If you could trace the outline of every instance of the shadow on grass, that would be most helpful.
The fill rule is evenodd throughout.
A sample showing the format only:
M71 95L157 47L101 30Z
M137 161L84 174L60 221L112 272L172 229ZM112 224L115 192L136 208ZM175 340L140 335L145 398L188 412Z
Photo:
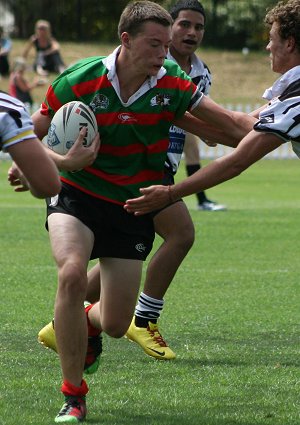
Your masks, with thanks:
M171 412L167 414L161 413L157 414L155 411L155 406L145 403L145 410L150 411L144 415L131 413L129 409L117 409L107 414L105 413L98 417L87 418L86 424L103 425L132 425L136 424L141 425L266 425L269 419L271 425L272 422L273 414L266 414L260 418L262 419L257 418L252 421L247 421L238 418L234 420L233 416L221 418L220 415L220 410L214 409L204 411L200 407L198 412L194 414L187 411L174 413Z

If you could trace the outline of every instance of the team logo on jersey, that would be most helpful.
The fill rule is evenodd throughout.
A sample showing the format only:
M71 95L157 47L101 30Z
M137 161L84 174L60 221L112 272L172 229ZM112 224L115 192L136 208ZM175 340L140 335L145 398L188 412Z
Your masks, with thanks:
M152 98L150 102L151 104L151 106L166 106L170 105L170 99L171 99L170 95L162 94L158 93L157 95Z
M263 124L269 124L274 123L274 114L269 114L271 115L267 115L261 118L260 119L260 123Z
M137 120L134 115L133 115L129 113L121 113L118 115L118 119L123 123L130 123L137 122Z
M97 94L93 99L89 105L90 107L93 111L95 113L98 108L101 109L107 109L109 105L109 100L106 95L101 94Z

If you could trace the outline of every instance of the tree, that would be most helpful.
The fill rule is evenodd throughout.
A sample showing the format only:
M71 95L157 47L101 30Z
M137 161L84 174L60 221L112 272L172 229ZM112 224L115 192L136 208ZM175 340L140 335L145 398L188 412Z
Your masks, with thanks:
M88 41L117 42L117 26L120 14L130 0L6 0L2 0L11 10L15 17L16 37L27 38L32 34L36 20L41 19L49 20L52 26L54 35L60 40L81 41ZM205 39L205 46L237 49L246 46L253 48L260 48L262 43L264 31L263 20L267 7L275 5L273 0L200 0L207 12L207 19ZM155 0L156 2L168 9L178 0Z

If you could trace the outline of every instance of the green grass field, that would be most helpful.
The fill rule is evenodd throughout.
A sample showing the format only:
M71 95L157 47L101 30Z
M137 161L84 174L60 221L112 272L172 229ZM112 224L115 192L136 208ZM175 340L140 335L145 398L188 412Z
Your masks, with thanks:
M177 274L167 295L165 307L160 323L163 334L178 355L174 362L160 362L146 356L138 346L124 339L116 340L104 336L104 350L100 371L86 380L90 384L88 425L299 425L299 364L299 233L298 224L300 201L298 184L300 173L299 163L295 160L278 161L264 160L254 166L237 179L210 190L208 196L228 205L228 212L211 213L195 211L195 197L186 198L196 227L196 243ZM0 425L50 425L62 404L62 398L59 392L61 381L58 357L38 344L36 339L38 330L52 318L54 297L56 288L56 273L44 225L45 210L43 201L33 199L27 193L15 194L6 182L7 162L0 162L1 211L0 218L1 248L1 299L0 368L1 372ZM178 178L184 177L182 169Z

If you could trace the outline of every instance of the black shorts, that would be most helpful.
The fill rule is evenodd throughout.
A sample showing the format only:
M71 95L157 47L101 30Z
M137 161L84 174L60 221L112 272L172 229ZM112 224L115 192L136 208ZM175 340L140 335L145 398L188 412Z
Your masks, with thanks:
M90 259L105 257L131 259L145 260L152 248L155 234L152 217L148 214L143 216L137 217L126 212L122 205L107 202L89 195L69 185L63 183L59 196L47 199L47 217L53 213L62 213L71 215L77 218L89 228L94 233L94 245Z

